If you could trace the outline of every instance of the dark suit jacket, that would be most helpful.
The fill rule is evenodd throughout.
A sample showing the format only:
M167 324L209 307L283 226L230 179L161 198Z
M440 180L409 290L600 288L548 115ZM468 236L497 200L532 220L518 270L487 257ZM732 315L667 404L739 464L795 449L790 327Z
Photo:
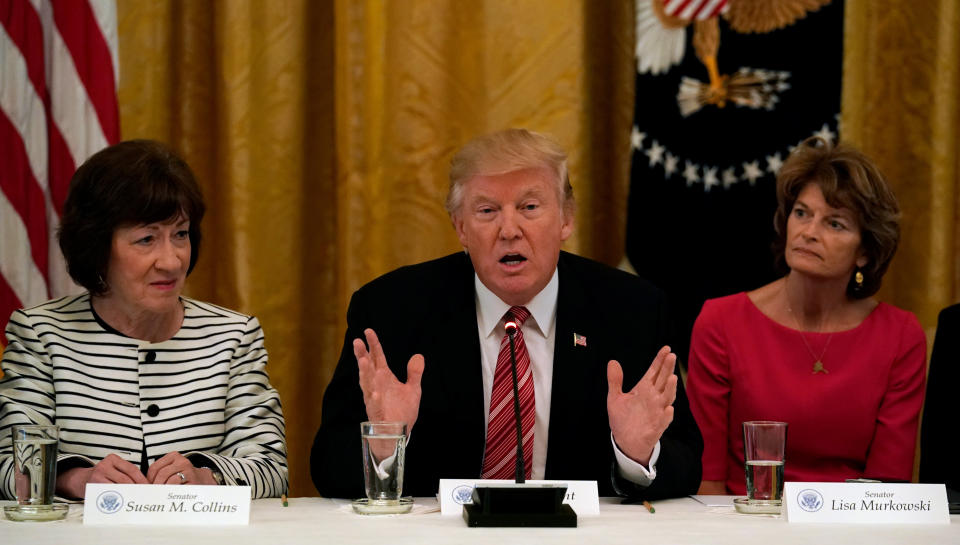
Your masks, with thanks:
M459 253L439 259L395 270L367 284L354 294L347 315L348 326L341 358L323 398L322 422L311 453L311 473L318 492L327 497L360 497L364 496L359 425L366 417L351 341L369 327L377 331L390 367L401 381L406 381L406 363L417 352L425 357L420 409L406 453L404 495L435 496L440 478L480 478L485 436L480 347L475 307L474 272L469 256ZM696 493L701 477L702 438L689 410L682 384L678 386L674 420L662 437L656 480L644 490L614 476L614 459L606 406L607 387L606 370L608 360L617 359L624 368L624 384L631 387L642 377L660 347L667 343L668 323L663 293L639 278L586 259L563 252L558 262L559 284L546 479L597 480L600 495L640 495L652 499ZM574 332L587 337L587 347L573 345Z
M954 305L943 310L939 315L936 334L931 356L921 434L921 453L919 480L925 483L945 483L949 489L960 491L960 465L957 461L956 450L953 446L956 434L956 422L957 412L956 392L960 379L960 305Z

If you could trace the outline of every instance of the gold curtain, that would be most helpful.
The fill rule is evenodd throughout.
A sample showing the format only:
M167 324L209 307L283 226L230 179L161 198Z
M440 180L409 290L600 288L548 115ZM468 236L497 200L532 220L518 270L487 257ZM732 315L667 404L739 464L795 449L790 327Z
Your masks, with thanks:
M845 18L845 45L842 137L876 159L894 187L903 211L901 242L880 294L883 299L915 313L931 336L940 309L960 299L960 243L958 213L960 206L958 155L960 148L960 43L956 29L960 28L960 5L954 0L926 0L918 3L895 0L847 0Z
M311 495L307 456L319 418L320 396L341 342L339 295L336 290L337 189L333 181L333 105L332 11L324 4L307 0L247 2L202 2L187 0L119 1L118 6L122 138L152 138L169 143L183 154L203 187L208 207L200 260L188 283L188 295L259 316L265 331L271 381L280 392L286 419L292 494Z
M286 418L292 495L316 495L309 476L309 450L320 419L320 401L343 342L345 310L352 291L385 271L460 249L443 207L448 161L454 151L473 135L509 126L522 126L552 134L570 153L572 178L578 202L577 232L566 248L616 265L622 255L633 90L631 2L515 2L503 0L336 0L332 3L307 0L119 0L121 122L123 138L152 138L167 142L183 154L201 182L208 205L201 258L187 285L191 296L259 316L265 330L271 380L281 393Z
M202 258L188 285L192 296L260 316L267 335L271 378L285 402L292 495L314 495L308 469L309 448L320 417L320 399L342 344L344 312L352 290L387 270L458 249L442 207L446 162L457 147L474 134L507 126L525 126L553 134L569 150L578 207L577 232L566 248L615 265L622 255L633 89L633 6L629 0L619 2L389 1L238 0L217 2L181 0L119 0L121 122L124 138L156 138L183 152L204 187L209 208ZM960 40L960 6L954 1L846 0L842 136L878 160L892 182L903 207L903 237L880 297L915 313L931 334L938 310L960 299L960 134Z
M901 243L878 296L900 307L914 312L927 332L929 356L939 310L960 299L960 217L960 171L957 157L960 145L960 41L956 35L960 19L960 5L954 0L928 0L921 2L902 2L895 0L847 0L845 18L844 87L842 101L842 137L875 158L893 186L902 207ZM918 476L919 454L914 464L914 481Z

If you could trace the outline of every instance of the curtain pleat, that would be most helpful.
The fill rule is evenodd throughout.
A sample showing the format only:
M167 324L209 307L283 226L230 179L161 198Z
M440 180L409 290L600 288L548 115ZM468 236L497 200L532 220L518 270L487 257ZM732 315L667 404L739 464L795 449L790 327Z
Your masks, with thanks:
M848 0L846 7L842 136L876 160L891 182L903 209L901 242L878 297L915 313L931 334L940 309L958 300L960 293L960 268L958 264L958 155L960 132L960 42L955 31L960 23L960 6L953 0L933 0L921 2L900 2L896 0Z

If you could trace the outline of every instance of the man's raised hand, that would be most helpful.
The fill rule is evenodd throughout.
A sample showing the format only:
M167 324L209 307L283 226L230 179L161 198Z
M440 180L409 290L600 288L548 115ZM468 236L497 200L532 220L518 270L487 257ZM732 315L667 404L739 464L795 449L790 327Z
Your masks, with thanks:
M357 360L360 384L368 418L372 421L406 422L408 435L418 416L421 393L421 379L424 369L424 357L418 353L411 357L407 365L407 383L401 383L389 368L381 345L375 332L369 328L364 331L366 342L358 338L353 341L354 354Z
M613 359L608 364L608 389L607 406L610 425L616 443L625 455L647 467L655 445L672 420L674 411L672 404L676 397L677 377L674 373L676 358L668 346L664 346L658 353L645 374L629 392L623 392L623 372L619 363Z

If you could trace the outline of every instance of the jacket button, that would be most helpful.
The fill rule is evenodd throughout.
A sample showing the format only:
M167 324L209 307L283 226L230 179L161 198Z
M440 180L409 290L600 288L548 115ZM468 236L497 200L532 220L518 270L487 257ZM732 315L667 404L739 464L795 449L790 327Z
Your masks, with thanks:
M148 406L147 410L147 414L151 417L156 417L159 413L160 412L159 408L156 404L152 404Z
M150 362L154 362L156 359L156 353L153 351L147 351L145 357L145 361Z

